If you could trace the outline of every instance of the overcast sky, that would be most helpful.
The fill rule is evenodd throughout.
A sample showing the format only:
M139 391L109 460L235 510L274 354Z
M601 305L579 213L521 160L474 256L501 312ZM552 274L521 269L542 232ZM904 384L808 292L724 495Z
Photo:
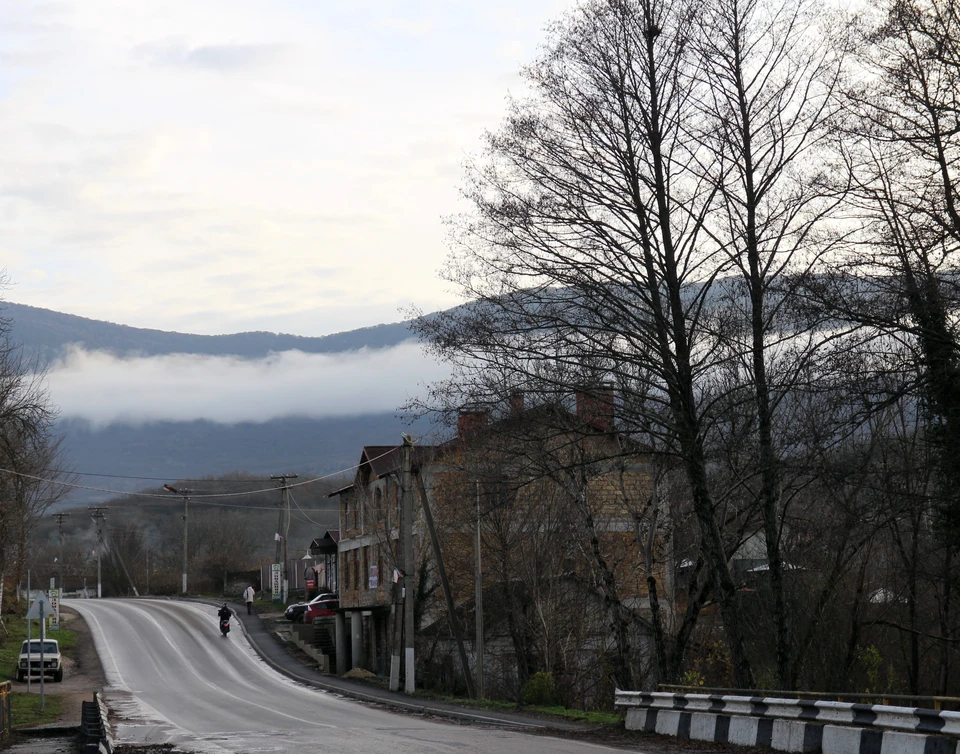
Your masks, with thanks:
M482 132L501 122L507 93L519 91L518 69L535 56L545 25L571 3L566 0L348 0L78 0L71 2L16 0L0 7L0 261L14 286L2 295L12 301L135 326L200 333L266 330L318 335L402 319L398 308L415 304L430 312L457 302L436 274L447 252L441 217L457 210L462 160L480 147Z

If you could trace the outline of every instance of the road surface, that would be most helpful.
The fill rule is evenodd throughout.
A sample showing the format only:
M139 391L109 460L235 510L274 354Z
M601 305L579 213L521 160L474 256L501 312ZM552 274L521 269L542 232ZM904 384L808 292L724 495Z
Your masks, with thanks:
M184 750L212 753L317 752L357 752L388 751L392 754L453 751L499 754L521 750L525 754L591 752L613 752L622 750L496 728L451 724L388 711L296 683L274 671L257 656L236 624L227 638L220 635L215 608L197 603L151 600L70 600L68 604L87 619L107 678L106 699L119 743L171 743Z

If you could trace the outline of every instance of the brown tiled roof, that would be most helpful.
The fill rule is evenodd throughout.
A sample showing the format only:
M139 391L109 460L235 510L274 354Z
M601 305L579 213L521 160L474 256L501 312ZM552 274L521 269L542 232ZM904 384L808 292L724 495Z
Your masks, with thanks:
M360 465L369 464L374 478L379 478L398 469L400 464L400 446L395 445L391 446L364 446L362 450Z
M398 445L390 446L363 446L358 466L369 465L374 479L380 478L399 470L401 456L400 451L402 446ZM434 457L436 450L435 446L426 446L414 445L413 464L420 464ZM352 489L355 485L354 483L329 493L325 496L332 497Z

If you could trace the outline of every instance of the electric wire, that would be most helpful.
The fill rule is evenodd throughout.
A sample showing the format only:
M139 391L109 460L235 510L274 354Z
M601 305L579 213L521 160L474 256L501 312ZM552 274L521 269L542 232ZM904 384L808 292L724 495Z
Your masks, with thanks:
M157 477L113 474L97 472L88 472L72 470L68 471L61 469L40 469L39 471L43 473L64 473L72 476L97 477L147 481L161 481L166 482L170 480L170 477ZM209 478L179 478L175 481L182 482L189 482L193 483L217 481L226 481L238 483L261 483L271 481L267 478L235 479L227 478L213 479Z
M296 500L294 496L288 490L288 495L293 502L296 507L307 521L317 526L322 526L324 525L310 518Z
M139 492L132 492L96 487L51 479L12 470L0 468L0 472L14 475L19 477L70 488L101 492L119 496L131 496L171 500L170 494ZM263 489L226 493L194 493L187 496L193 501L211 498L238 497L260 494L275 491L278 487L272 487ZM349 467L321 476L295 483L285 485L287 489L303 486L339 476L358 469L361 464L355 464ZM393 452L394 447L382 454L364 462L370 463L386 456Z

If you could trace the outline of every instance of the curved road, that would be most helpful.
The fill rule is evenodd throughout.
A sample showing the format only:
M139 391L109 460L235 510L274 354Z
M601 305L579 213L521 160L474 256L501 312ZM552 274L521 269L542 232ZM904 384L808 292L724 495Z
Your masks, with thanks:
M415 716L394 713L298 684L275 672L257 656L234 621L228 638L220 636L215 608L197 603L153 600L72 600L64 602L84 616L93 634L108 682L105 696L119 743L170 743L187 750L216 753L331 751L336 752L389 751L393 754L458 751L497 754L521 750L526 754L619 751L605 747L493 728L441 723Z

